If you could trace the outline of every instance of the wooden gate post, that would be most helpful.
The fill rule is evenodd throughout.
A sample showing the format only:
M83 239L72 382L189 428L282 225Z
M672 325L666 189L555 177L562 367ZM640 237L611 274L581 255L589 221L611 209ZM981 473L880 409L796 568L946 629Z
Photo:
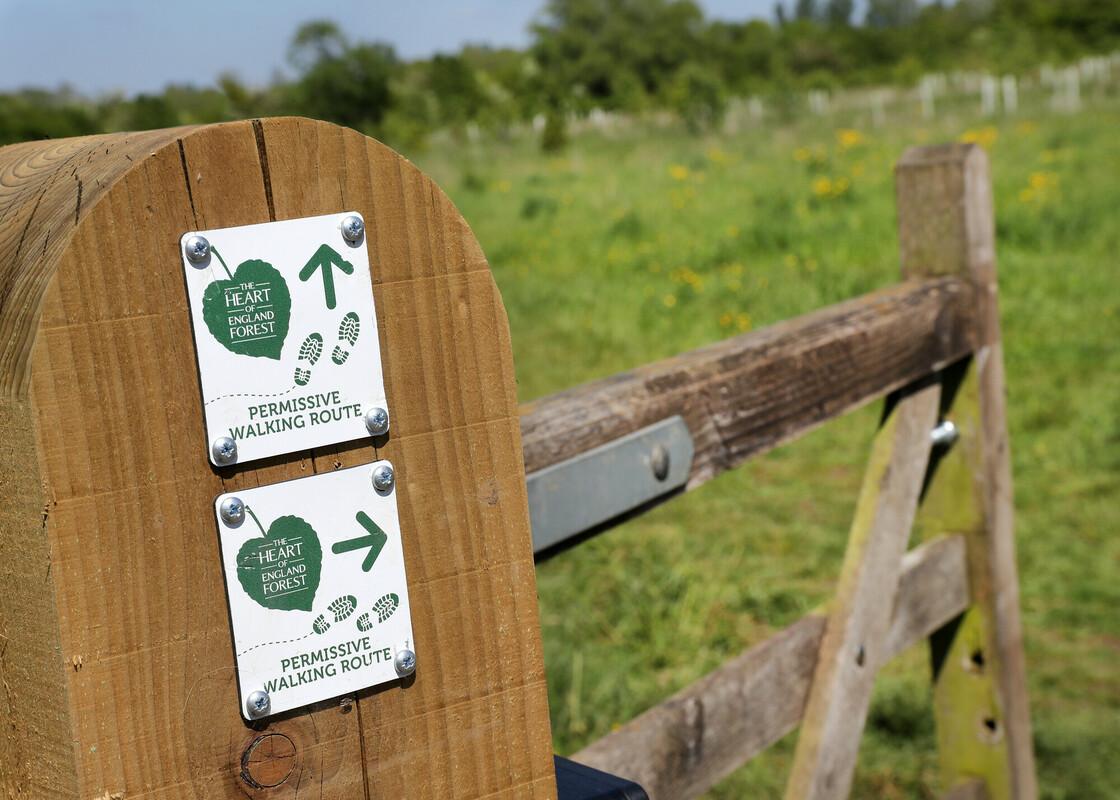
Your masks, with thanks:
M959 620L943 628L932 638L938 739L945 790L954 791L979 781L992 799L1013 798L1031 800L1038 795L1030 727L1014 545L1012 489L1005 401L1005 381L998 313L994 221L988 158L979 146L960 144L910 149L897 164L896 184L903 277L959 276L971 282L975 300L978 338L971 362L949 373L946 396L956 395L945 415L959 427L960 439L937 468L919 516L918 528L926 534L963 533L967 539L972 606Z
M556 796L512 358L506 316L485 258L465 222L436 185L391 150L350 130L303 119L268 120L13 145L0 152L0 795L32 798L290 798L552 798ZM353 209L364 215L392 430L386 440L363 440L221 469L209 465L179 242L182 233L334 213ZM250 724L241 718L213 502L216 495L379 460L393 460L418 664L415 677Z

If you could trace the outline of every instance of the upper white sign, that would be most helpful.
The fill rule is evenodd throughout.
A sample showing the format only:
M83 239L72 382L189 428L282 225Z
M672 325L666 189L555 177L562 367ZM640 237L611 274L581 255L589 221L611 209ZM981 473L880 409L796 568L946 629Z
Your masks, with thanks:
M222 466L358 439L382 431L388 420L369 261L361 215L355 212L188 233L180 241L203 398L208 454L212 463Z

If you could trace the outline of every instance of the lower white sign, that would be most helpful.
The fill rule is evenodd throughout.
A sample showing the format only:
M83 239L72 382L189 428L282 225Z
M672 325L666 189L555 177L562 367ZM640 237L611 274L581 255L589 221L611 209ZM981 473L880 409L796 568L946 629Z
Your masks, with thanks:
M415 669L415 653L392 465L382 462L220 495L215 501L238 672L242 715L250 721L404 677Z

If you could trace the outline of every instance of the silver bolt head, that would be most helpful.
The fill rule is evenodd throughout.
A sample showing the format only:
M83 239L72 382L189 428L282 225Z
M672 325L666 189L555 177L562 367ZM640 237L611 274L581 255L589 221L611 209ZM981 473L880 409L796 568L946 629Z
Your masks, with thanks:
M342 236L348 243L357 244L361 242L364 236L364 222L359 216L351 215L346 217L342 220L341 227Z
M394 482L394 472L392 467L387 464L383 464L374 468L371 476L372 484L376 491L384 493L389 491L393 488Z
M416 654L411 650L406 648L397 651L394 658L394 667L399 677L406 677L413 674L416 668Z
M959 430L952 420L943 420L930 432L932 446L939 447L948 447L954 444L959 438Z
M269 694L262 690L256 690L250 693L246 701L246 712L250 719L259 719L267 715L271 708L271 702Z
M654 447L651 454L650 461L650 466L655 479L660 482L666 480L669 474L670 468L670 456L668 450L663 446L659 444Z
M379 407L372 407L366 411L364 418L365 424L370 434L374 436L378 436L386 434L389 429L389 416L386 409Z
M237 446L235 440L229 437L222 436L214 440L212 444L212 455L215 463L219 465L228 465L234 463L237 458Z
M209 258L211 250L209 241L204 237L197 235L191 235L186 240L184 244L184 251L189 262L193 264L204 264Z
M243 523L245 516L245 507L243 501L235 495L224 499L220 504L219 511L222 521L230 527L238 527Z

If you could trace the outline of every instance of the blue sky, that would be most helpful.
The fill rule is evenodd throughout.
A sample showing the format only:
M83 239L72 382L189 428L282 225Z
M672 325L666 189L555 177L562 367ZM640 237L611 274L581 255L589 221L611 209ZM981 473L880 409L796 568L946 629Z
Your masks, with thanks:
M210 83L218 73L229 69L254 86L267 83L276 70L283 67L286 45L297 24L324 16L340 23L354 39L380 39L392 43L403 57L417 57L440 51L454 51L467 41L503 45L524 45L527 40L526 28L545 0L333 0L329 3L289 0L0 0L0 91L26 86L53 88L66 83L83 92L95 94L117 90L132 92L158 90L169 82ZM771 16L774 0L699 0L708 15L728 19Z

